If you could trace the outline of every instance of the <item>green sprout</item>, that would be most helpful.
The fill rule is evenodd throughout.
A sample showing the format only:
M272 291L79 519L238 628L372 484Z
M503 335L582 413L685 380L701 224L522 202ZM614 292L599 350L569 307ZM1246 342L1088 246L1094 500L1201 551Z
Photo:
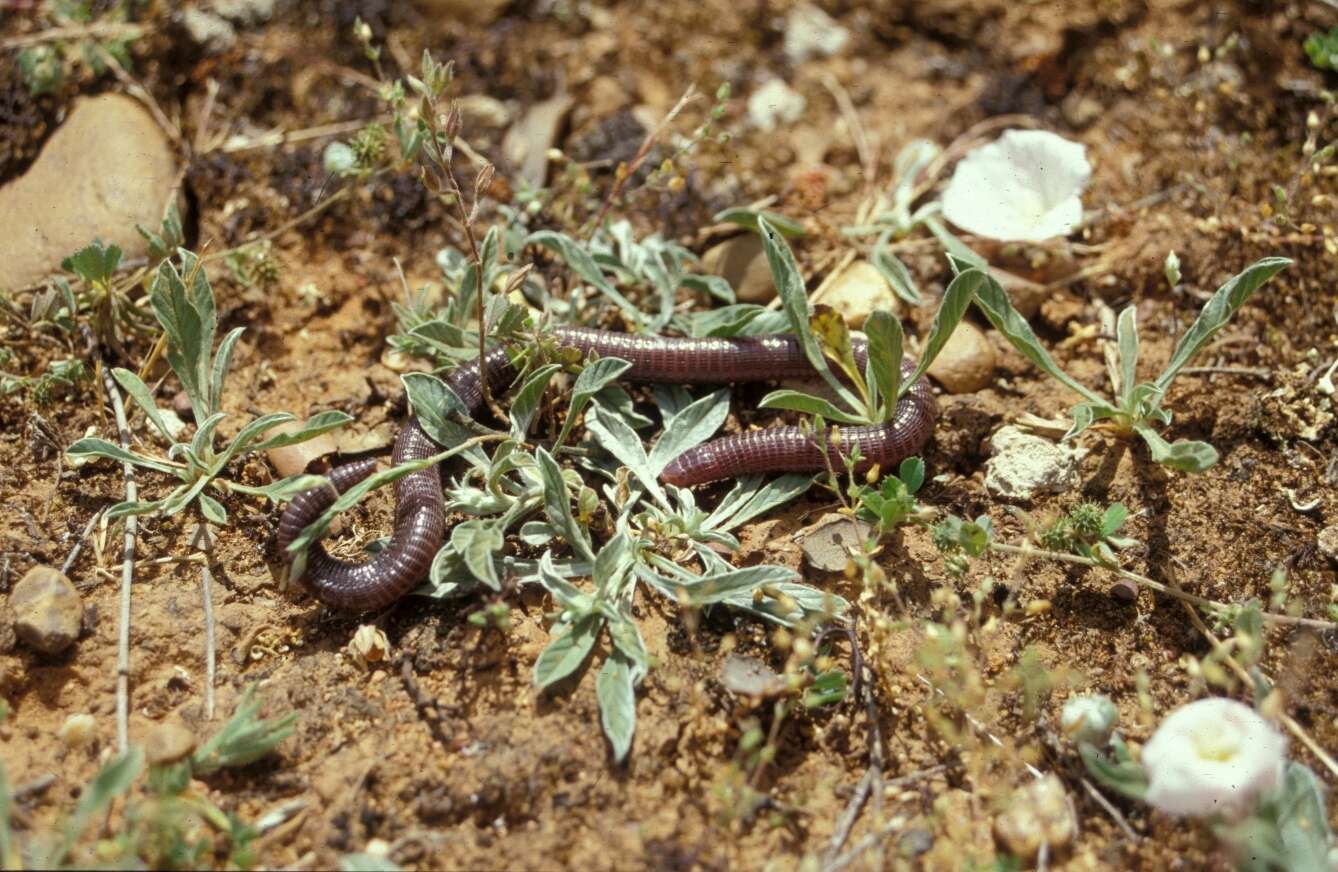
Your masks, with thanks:
M346 413L331 410L314 415L294 432L261 439L269 430L297 419L289 413L271 413L250 421L225 446L217 447L216 430L227 415L220 409L225 379L242 327L231 330L213 352L217 316L213 292L200 260L189 251L180 250L181 268L169 261L160 265L148 294L158 320L166 334L166 358L188 397L198 426L190 443L175 441L180 428L169 425L167 414L156 406L151 388L136 374L120 367L112 370L113 377L143 411L154 430L170 444L165 456L149 456L96 437L83 438L66 449L71 457L103 457L174 476L181 483L161 500L116 503L109 511L109 517L157 512L169 517L196 503L203 518L214 523L225 524L228 516L221 502L205 490L211 486L221 494L236 492L281 499L321 483L321 478L298 474L261 487L247 486L221 477L234 459L274 448L303 442L339 427L352 419Z

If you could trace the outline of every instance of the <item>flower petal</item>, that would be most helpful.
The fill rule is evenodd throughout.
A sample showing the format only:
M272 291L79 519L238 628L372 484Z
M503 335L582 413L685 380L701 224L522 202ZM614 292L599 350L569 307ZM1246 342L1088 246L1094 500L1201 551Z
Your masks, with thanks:
M1083 146L1044 131L1008 130L996 141L973 150L959 162L943 194L943 214L957 227L975 234L1006 241L1037 241L1069 233L1081 221L1082 211L1080 195L1091 175Z

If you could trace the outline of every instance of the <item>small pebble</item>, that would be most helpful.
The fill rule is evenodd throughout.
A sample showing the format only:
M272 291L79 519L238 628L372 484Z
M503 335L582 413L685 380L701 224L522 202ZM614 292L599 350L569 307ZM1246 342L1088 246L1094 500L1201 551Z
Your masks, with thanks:
M1082 448L1066 443L1057 443L1033 434L1015 426L1006 426L999 429L990 439L991 458L986 463L985 485L988 491L995 496L1005 500L1027 501L1040 494L1065 492L1075 486L1079 462L1086 452Z
M993 379L996 365L996 357L993 346L983 332L970 322L962 321L957 326L940 353L929 367L928 374L948 392L954 394L970 393L988 386Z
M169 720L152 728L146 739L146 758L150 764L159 765L173 763L183 759L192 753L196 746L196 738L193 732L183 724Z
M83 621L83 607L80 595L67 577L52 567L37 566L29 570L15 586L10 594L9 605L14 614L14 627L20 641L41 653L57 654L69 648L78 637Z
M58 738L67 748L74 749L85 747L92 743L96 738L96 721L92 715L85 713L80 713L68 716L58 732Z
M996 817L994 827L996 837L1013 854L1023 858L1031 858L1037 855L1043 843L1053 850L1068 845L1076 832L1076 822L1061 781L1052 773L1022 786L1012 796L1007 808Z
M1119 579L1112 584L1108 590L1108 594L1115 600L1126 603L1133 603L1137 601L1138 595L1138 586L1133 582L1126 579Z
M1333 524L1323 528L1317 535L1317 546L1320 552L1333 564L1338 564L1338 524Z
M776 298L777 292L760 237L752 232L731 238L713 247L704 254L702 261L704 271L725 278L734 289L738 302L764 304Z
M764 132L770 132L781 126L790 124L802 117L806 106L806 99L780 78L772 78L755 90L747 100L747 116L754 126Z

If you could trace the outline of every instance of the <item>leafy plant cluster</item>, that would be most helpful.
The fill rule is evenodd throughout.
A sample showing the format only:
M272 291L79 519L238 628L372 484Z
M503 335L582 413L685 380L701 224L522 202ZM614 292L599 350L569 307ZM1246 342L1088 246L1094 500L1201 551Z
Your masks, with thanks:
M252 825L218 808L191 781L228 768L240 767L261 759L292 733L296 713L277 718L259 718L260 705L253 686L244 693L234 714L215 735L183 759L149 764L142 797L130 792L145 772L145 750L136 746L111 758L80 792L75 808L53 832L35 832L19 839L11 829L13 799L2 764L0 768L0 865L7 869L56 869L100 867L131 868L143 863L151 868L184 869L200 868L211 861L230 868L251 869L258 861L252 846L262 822ZM118 827L109 831L106 823L116 802L123 801ZM94 827L97 842L84 848L80 846Z

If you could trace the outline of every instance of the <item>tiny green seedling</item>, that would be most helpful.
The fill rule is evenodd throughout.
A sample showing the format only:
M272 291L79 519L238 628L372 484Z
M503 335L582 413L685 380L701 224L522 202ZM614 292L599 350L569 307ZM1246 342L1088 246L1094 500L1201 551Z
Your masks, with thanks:
M220 501L204 491L211 486L220 493L239 492L279 500L324 482L321 477L298 474L258 488L222 478L228 464L236 458L282 446L300 443L342 426L352 419L345 413L333 410L316 414L295 432L261 439L271 429L297 419L289 413L271 413L250 421L222 448L216 447L216 430L227 415L220 409L224 384L234 349L244 328L232 329L213 352L216 323L214 294L202 265L194 253L181 249L181 269L169 261L160 265L148 294L158 320L166 334L166 359L188 395L198 427L190 443L175 441L181 429L167 411L158 409L149 386L136 374L120 367L111 371L116 380L142 410L155 431L171 445L164 457L149 456L96 437L83 438L66 449L71 457L103 457L175 476L181 483L161 500L116 503L109 511L109 517L159 512L168 517L195 503L206 520L219 524L227 523L227 513Z
M1117 502L1104 509L1096 503L1082 503L1038 535L1038 541L1044 547L1053 551L1075 553L1111 567L1118 566L1115 550L1128 548L1137 544L1137 540L1116 535L1128 518L1128 508Z

